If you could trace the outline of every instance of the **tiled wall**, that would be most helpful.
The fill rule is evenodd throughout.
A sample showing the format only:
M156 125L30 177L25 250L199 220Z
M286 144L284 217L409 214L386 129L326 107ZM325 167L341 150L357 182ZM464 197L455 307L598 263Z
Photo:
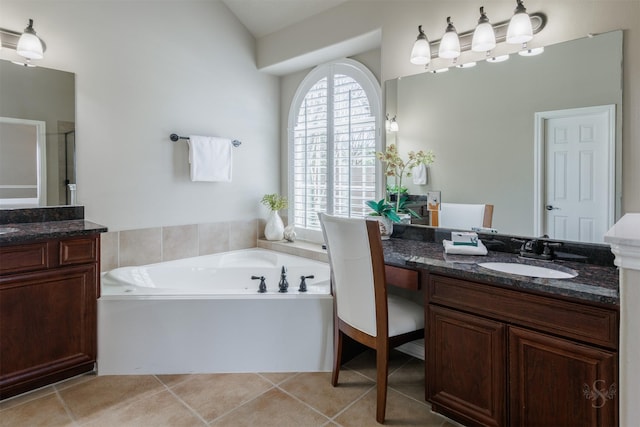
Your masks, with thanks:
M264 220L252 219L254 220L234 221L140 229L103 233L101 243L101 270L105 272L118 267L140 265L228 251L256 247L258 237L263 236Z

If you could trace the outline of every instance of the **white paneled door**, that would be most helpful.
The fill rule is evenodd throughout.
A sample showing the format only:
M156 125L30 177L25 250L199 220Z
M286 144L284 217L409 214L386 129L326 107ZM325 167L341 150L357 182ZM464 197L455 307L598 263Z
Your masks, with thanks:
M612 224L613 212L614 175L613 171L614 151L614 143L613 130L615 125L613 106L602 106L550 112L546 114L542 130L543 142L544 179L542 205L542 233L553 239L587 242L603 242L604 234Z

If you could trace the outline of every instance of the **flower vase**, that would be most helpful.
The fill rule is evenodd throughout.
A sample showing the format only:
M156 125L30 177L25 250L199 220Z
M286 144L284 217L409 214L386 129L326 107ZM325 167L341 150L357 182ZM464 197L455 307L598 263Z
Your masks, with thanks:
M387 217L383 216L372 216L369 218L375 219L378 223L380 231L381 240L388 240L393 232L393 221Z
M284 225L282 220L279 215L278 211L271 211L267 220L264 232L266 239L272 241L282 240L284 237Z

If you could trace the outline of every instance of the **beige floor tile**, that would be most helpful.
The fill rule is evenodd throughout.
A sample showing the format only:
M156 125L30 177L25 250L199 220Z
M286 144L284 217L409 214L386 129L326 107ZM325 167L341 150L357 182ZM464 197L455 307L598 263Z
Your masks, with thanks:
M157 378L164 384L169 387L172 387L179 383L188 379L192 376L188 374L173 374L171 375L156 375Z
M6 427L27 426L31 427L42 426L74 426L73 421L66 411L62 403L56 394L48 394L46 396L31 400L25 403L0 411L0 427Z
M270 382L256 374L202 374L200 375L193 375L188 379L177 384L170 388L173 392L208 422L217 418L273 387Z
M389 377L388 386L417 400L421 402L425 402L425 374L424 361L417 359L412 359L392 373Z
M98 375L94 372L89 372L91 373L82 374L60 382L54 385L55 389L59 391L91 380L95 379Z
M338 386L334 388L331 384L331 373L302 373L291 379L279 385L279 387L311 406L330 418L334 417L338 413L346 407L352 402L366 393L374 384L372 381L353 371L345 370L340 373Z
M330 420L318 413L292 397L277 389L273 389L255 399L240 407L236 410L213 422L210 426L249 427L259 426L262 427L298 427L302 426L306 427L323 426Z
M393 390L388 390L385 424L397 427L406 426L439 427L443 423L444 419L430 411L429 405L420 403ZM372 390L362 399L358 401L333 420L345 427L357 427L378 425L375 419L376 415L376 391Z
M368 350L353 359L345 364L343 369L346 368L354 370L362 374L375 381L376 377L376 353L372 350ZM392 374L397 369L406 363L411 357L401 352L395 350L390 353L389 364L389 374Z
M60 395L76 420L83 422L102 416L107 412L128 403L165 389L163 385L153 376L99 376L93 379L59 391Z
M37 399L56 392L53 386L48 386L26 393L22 394L0 401L0 411L19 405L20 405L32 400Z
M261 373L260 375L270 381L274 384L279 384L287 380L296 375L296 373Z
M131 403L109 412L98 418L82 426L84 427L107 427L118 426L123 427L127 426L136 427L140 426L167 427L179 427L204 426L208 425L168 391L164 391L135 401Z

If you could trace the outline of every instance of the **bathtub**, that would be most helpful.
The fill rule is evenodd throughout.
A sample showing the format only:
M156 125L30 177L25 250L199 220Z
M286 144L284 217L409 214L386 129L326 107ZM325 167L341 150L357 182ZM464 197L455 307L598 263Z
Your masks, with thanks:
M330 293L328 263L256 248L133 267L122 267L103 274L101 282L101 296L98 300L98 351L97 370L99 375L208 373L237 372L279 372L330 371L332 360L333 299ZM278 287L282 265L287 269L288 292L280 293ZM264 276L268 292L258 293L260 280L252 280L250 276ZM306 280L307 292L299 292L300 276L315 276Z

